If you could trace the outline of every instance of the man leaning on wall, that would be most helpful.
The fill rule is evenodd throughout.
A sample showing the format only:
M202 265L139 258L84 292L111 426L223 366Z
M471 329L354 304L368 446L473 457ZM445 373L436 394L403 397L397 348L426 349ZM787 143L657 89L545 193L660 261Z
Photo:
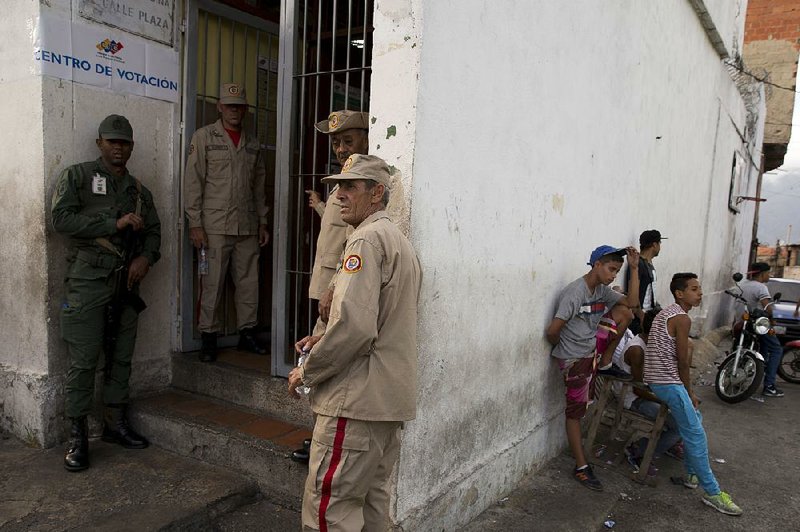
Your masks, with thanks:
M385 212L392 178L385 161L377 157L357 154L347 159L341 174L323 178L338 185L336 197L341 206L342 219L355 229L347 240L344 259L335 279L335 287L330 316L324 335L306 337L296 343L297 352L308 352L305 363L289 373L289 393L296 398L297 386L309 386L311 407L316 415L309 472L304 493L302 517L304 530L352 531L357 530L385 530L388 523L390 477L399 453L401 423L415 418L416 412L417 355L416 348L417 307L421 278L420 266L413 247Z
M70 471L80 471L89 467L89 454L87 416L91 411L96 369L101 351L105 352L103 395L104 409L102 439L130 449L144 449L149 441L129 427L126 410L129 399L129 382L139 314L145 306L138 295L138 285L160 257L160 223L151 192L128 172L126 165L134 147L132 126L124 116L110 115L100 123L96 143L100 153L99 159L67 167L59 176L52 199L52 223L56 231L70 237L69 265L65 282L65 298L61 311L61 334L68 347L70 360L66 381L66 414L71 420L70 442L64 458L64 467Z
M258 297L258 261L260 250L269 240L265 186L266 172L262 151L257 138L246 133L242 126L248 107L244 88L234 82L221 85L217 107L220 117L215 123L197 130L192 137L184 178L184 201L190 240L199 253L204 249L208 262L208 273L200 277L198 328L203 339L199 359L204 362L213 362L217 355L217 337L221 329L219 310L226 275L230 269L235 288L234 300L240 337L238 349L264 355L267 351L257 343L254 332L257 321Z

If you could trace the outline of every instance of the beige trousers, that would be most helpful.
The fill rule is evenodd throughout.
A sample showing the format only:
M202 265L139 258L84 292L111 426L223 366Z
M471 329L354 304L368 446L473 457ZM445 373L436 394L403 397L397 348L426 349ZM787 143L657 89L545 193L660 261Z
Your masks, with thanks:
M209 265L209 274L201 277L200 312L197 328L202 332L218 332L220 327L218 312L227 272L229 268L235 288L234 300L237 318L237 326L239 330L254 327L257 323L258 295L258 264L259 252L258 237L254 235L233 236L207 234L208 244L207 254Z
M389 479L399 455L401 422L384 422L366 421L317 415L311 447L309 469L303 500L302 521L304 531L353 532L384 532L389 524Z

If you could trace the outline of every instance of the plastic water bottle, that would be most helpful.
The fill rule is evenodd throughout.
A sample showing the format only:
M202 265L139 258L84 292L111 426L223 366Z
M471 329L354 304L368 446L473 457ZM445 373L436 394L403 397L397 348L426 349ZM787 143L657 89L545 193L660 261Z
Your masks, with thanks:
M301 385L294 390L301 396L307 396L311 390L309 386ZM299 367L303 365L307 357L308 351L305 349L302 350L303 354L299 357L297 366Z
M206 249L203 244L200 249L199 255L198 266L198 275L207 275L209 272L209 266Z

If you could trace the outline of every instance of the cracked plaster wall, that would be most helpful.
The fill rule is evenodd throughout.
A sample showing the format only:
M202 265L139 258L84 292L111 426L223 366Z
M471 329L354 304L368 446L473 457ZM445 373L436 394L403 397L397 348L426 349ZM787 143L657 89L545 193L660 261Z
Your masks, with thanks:
M142 295L149 307L141 317L130 388L133 395L167 386L170 378L169 360L174 326L177 261L177 230L169 214L177 210L177 162L173 158L177 144L177 104L99 89L63 80L34 75L32 54L33 30L40 10L77 20L77 2L49 2L33 0L10 0L2 25L5 45L0 48L0 98L13 104L0 108L0 119L14 127L4 127L0 161L0 272L0 375L0 425L33 444L52 446L63 437L63 382L68 363L66 347L60 339L59 316L65 270L66 239L52 230L49 213L53 185L60 171L70 165L98 157L95 141L98 123L109 113L125 114L133 124L135 145L128 169L152 191L162 222L162 258L150 271L142 286ZM133 0L129 3L146 5L148 0Z
M477 1L377 0L370 113L377 117L370 138L380 138L373 151L403 170L410 207L410 235L424 269L419 315L419 390L417 419L405 426L392 509L395 525L402 530L457 529L510 490L521 477L563 449L563 387L543 334L561 287L586 272L588 253L599 244L635 245L641 230L656 227L669 237L656 264L659 274L656 288L659 301L669 303L668 280L676 270L700 273L707 300L695 315L701 332L727 320L730 311L720 292L730 284L729 275L746 264L754 208L745 202L736 216L727 209L733 151L756 151L763 129L742 140L747 115L743 100L688 0L648 3L580 1L565 6L548 2L507 2L500 7ZM741 42L741 2L706 2L726 43ZM755 191L753 168L742 173L741 195Z

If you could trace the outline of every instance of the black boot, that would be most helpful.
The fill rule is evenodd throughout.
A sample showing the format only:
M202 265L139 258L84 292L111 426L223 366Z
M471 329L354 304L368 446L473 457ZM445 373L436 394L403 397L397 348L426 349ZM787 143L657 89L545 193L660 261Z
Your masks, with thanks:
M199 356L200 361L205 362L214 362L217 357L217 332L206 333L208 332L201 332L202 344L201 350Z
M248 329L242 329L240 332L240 336L238 348L240 350L251 352L260 355L264 355L267 351L259 345L253 333L253 328Z
M148 440L144 437L137 433L129 426L126 414L126 409L125 405L107 405L104 414L104 426L101 440L112 443L117 443L126 448L131 449L143 449L149 446Z
M311 439L305 439L303 442L303 448L293 451L291 455L291 460L301 463L308 464L310 459L310 453Z
M88 432L86 416L78 418L72 418L72 423L70 431L70 439L64 460L64 467L69 471L75 472L87 469L89 465Z

